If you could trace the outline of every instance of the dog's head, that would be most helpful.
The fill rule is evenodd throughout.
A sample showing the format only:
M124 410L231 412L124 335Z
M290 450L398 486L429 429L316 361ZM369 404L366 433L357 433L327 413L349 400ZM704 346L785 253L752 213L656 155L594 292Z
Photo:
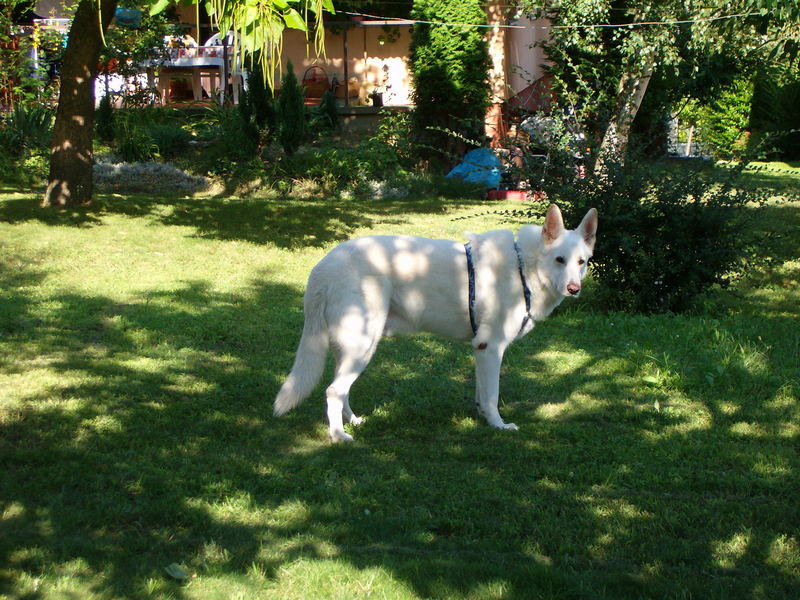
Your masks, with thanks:
M552 203L548 210L542 230L542 239L544 247L543 256L539 263L539 273L548 283L553 291L564 296L578 297L581 290L581 282L586 274L589 260L593 253L598 222L598 212L593 208L589 210L576 230L566 230L559 207Z

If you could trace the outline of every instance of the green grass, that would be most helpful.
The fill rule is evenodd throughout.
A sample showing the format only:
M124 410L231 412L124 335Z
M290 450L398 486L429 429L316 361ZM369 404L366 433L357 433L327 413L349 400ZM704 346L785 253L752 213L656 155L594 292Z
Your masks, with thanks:
M290 366L302 324L302 294L309 269L337 241L372 231L462 238L463 231L512 226L491 215L454 220L486 211L479 203L205 199L103 196L96 207L58 213L37 208L36 193L0 191L0 596L16 599L219 598L465 598L478 599L581 598L800 598L800 389L799 202L777 203L766 210L758 227L783 234L769 269L754 273L731 294L716 294L703 314L684 316L601 315L591 310L591 294L565 307L508 352L502 376L502 414L522 427L517 433L492 430L475 416L469 346L426 336L386 340L352 393L353 407L368 418L351 445L332 445L327 438L321 387L303 406L281 420L271 417L271 401ZM189 577L177 582L164 569L181 564Z

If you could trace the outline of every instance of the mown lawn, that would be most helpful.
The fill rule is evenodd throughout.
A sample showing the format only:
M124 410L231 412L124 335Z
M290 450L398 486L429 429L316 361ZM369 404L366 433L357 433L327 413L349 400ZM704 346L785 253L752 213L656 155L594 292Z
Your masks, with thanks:
M426 336L386 340L352 394L353 407L368 418L351 445L332 445L327 437L321 388L305 405L281 420L271 417L271 401L289 368L302 324L302 294L309 269L337 241L372 231L461 238L464 230L512 227L477 202L367 202L102 196L95 208L56 213L37 208L37 193L0 191L0 595L14 599L221 598L472 598L476 599L593 598L800 598L800 290L800 201L777 203L766 210L758 227L784 235L765 244L775 263L706 303L706 312L688 316L603 315L591 309L591 292L563 309L508 352L502 378L503 416L521 426L519 433L492 430L474 415L469 346ZM781 173L782 191L795 185Z

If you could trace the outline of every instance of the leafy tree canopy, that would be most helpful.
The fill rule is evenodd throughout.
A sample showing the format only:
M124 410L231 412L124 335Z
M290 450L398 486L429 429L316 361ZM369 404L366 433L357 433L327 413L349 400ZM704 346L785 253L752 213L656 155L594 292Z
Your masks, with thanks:
M550 67L561 102L578 108L577 118L596 148L615 147L618 153L624 150L633 120L643 102L651 80L669 80L669 85L649 87L664 91L663 102L682 97L709 97L731 83L733 76L769 58L796 56L799 48L800 0L713 0L611 0L549 1L544 6L531 0L525 0L524 5L529 12L548 17L553 25L550 39L543 44L552 62Z
M340 12L350 12L399 19L406 19L410 17L414 3L414 0L342 0L336 2L336 9Z

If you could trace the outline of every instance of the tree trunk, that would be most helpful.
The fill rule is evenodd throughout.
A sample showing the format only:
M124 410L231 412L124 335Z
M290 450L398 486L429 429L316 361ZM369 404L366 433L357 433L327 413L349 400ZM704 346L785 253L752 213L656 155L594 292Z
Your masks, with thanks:
M623 162L629 139L632 124L642 102L654 69L654 63L649 63L644 66L639 73L625 72L621 78L617 98L616 106L603 137L594 169L597 173L602 172L607 161L612 160Z
M492 147L501 147L505 135L502 111L502 105L506 97L507 89L505 74L506 31L504 27L505 21L505 5L502 0L488 0L486 4L487 21L489 26L486 37L490 63L488 76L491 93L491 102L487 109L485 120L485 135L490 139Z
M101 0L102 22L98 13L98 0L81 0L74 16L62 65L61 85L51 147L51 156L48 185L43 202L44 206L63 206L88 204L92 198L93 129L95 105L94 86L102 44L101 29L105 32L115 12L117 0Z

